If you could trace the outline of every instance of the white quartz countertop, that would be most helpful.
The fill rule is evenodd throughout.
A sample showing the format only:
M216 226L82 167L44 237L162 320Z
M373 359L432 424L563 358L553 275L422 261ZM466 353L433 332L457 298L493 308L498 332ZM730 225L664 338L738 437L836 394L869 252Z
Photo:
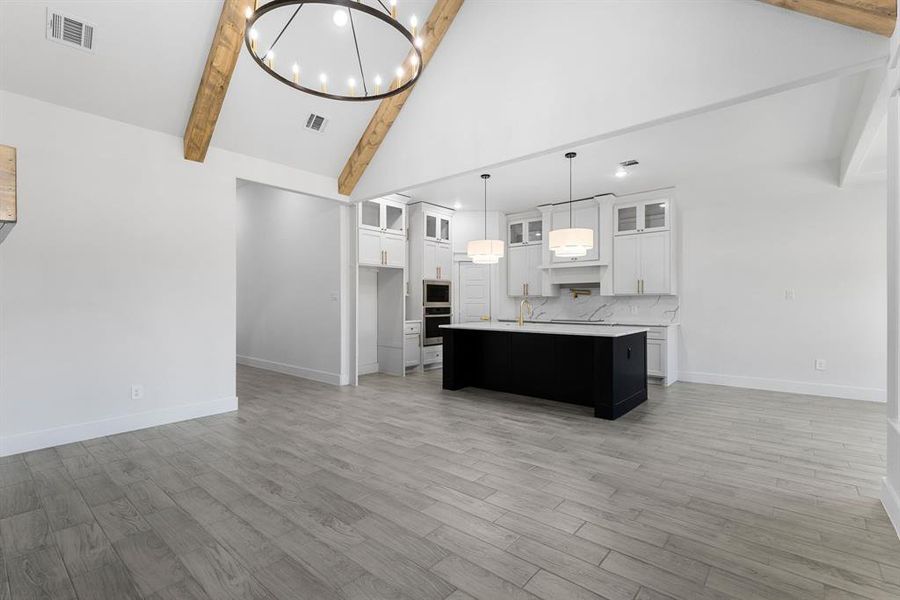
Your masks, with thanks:
M526 320L526 323L547 324L557 324L577 326L599 326L603 327L614 326L655 327L663 327L678 326L680 322L675 322L664 319L657 319L650 317L639 317L632 319L624 317L613 317L608 320L598 321L589 321L567 322L563 319L559 321L537 320ZM511 322L515 319L500 319L501 322Z
M483 321L477 322L443 325L439 327L449 329L462 329L469 330L548 334L582 336L605 337L619 337L647 331L647 329L642 327L615 326L595 327L587 327L580 325L573 325L549 323L525 323L522 327L513 322Z
M632 319L625 317L613 317L608 321L604 321L596 324L603 325L617 325L653 327L659 327L676 326L680 323L664 319L655 319L651 317L640 317Z

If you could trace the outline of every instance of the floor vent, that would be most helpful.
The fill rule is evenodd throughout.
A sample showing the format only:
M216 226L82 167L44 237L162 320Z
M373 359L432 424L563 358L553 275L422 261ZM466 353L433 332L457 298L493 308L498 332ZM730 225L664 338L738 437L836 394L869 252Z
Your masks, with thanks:
M94 26L78 19L48 10L47 19L47 38L58 43L88 51L93 51Z
M310 113L305 125L306 129L318 133L322 133L327 125L328 121L326 117L312 113Z

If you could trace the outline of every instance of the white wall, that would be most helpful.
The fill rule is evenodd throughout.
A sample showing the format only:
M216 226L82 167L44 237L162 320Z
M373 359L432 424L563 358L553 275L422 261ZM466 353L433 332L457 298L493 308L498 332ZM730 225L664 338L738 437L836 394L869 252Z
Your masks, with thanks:
M378 303L377 294L378 290L377 273L376 269L360 268L359 272L358 291L358 354L359 374L373 373L378 371Z
M820 163L775 171L739 173L709 177L677 186L682 246L681 301L682 343L680 362L682 379L876 400L884 400L886 331L885 232L884 225L885 181L837 188L832 164ZM826 359L826 371L815 371L814 360ZM786 289L795 291L794 301L785 300Z
M18 148L19 223L0 248L0 454L6 454L235 409L235 176L318 194L334 193L334 180L212 148L204 165L183 160L181 139L0 91L0 141ZM144 385L144 399L131 400L131 384Z
M579 140L598 139L689 114L705 107L720 106L820 79L824 74L857 70L884 61L888 53L887 39L754 1L644 0L517 2L511 11L508 0L481 0L464 4L395 124L353 194L362 199L394 191L408 190L425 183L557 149L569 149Z
M317 198L258 184L246 183L237 187L237 362L334 384L341 384L341 211L349 211L349 207L331 200Z

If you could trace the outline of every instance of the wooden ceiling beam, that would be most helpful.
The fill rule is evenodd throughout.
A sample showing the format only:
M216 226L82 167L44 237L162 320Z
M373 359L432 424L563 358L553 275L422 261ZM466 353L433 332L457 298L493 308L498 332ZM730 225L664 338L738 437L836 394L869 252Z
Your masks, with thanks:
M200 162L204 161L242 45L246 20L244 14L244 9L253 3L253 0L224 0L216 31L213 39L184 136L184 159Z
M17 186L16 163L16 148L5 145L0 145L0 223L14 223L17 219Z
M366 129L340 174L338 182L338 189L341 194L350 195L366 170L409 97L414 87L401 93L382 100ZM424 43L422 54L423 68L427 66L465 0L437 0L420 34Z
M17 221L17 173L16 148L5 145L0 145L0 244L4 241Z
M763 2L812 16L829 20L837 23L889 37L893 34L897 18L897 0L760 0Z

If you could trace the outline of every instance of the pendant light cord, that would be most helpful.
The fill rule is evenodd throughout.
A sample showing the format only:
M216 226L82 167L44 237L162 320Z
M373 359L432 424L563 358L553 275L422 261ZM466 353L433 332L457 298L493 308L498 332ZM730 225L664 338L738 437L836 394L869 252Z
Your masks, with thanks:
M569 157L569 173L570 177L569 193L570 222L569 227L572 228L572 221L573 223L572 214L572 182L573 176L572 172L573 166L573 157Z
M487 239L487 214L486 216L487 210L487 178L483 178L484 182L484 239Z

